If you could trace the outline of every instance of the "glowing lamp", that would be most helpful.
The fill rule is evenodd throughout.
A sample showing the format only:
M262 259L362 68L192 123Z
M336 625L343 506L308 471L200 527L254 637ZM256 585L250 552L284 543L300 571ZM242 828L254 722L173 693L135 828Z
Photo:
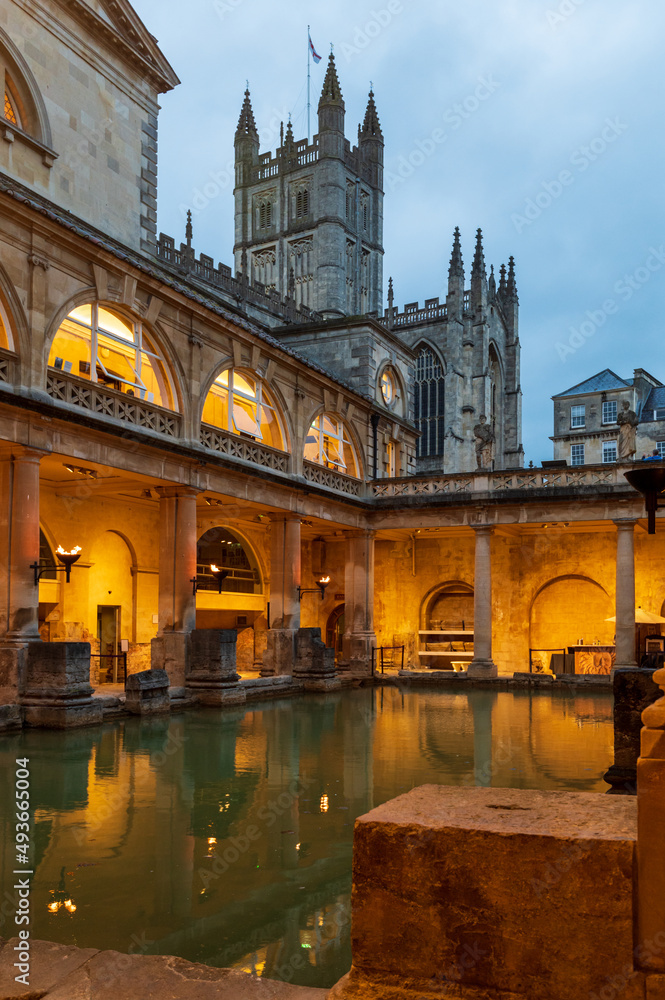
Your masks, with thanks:
M210 569L213 576L218 584L218 591L220 595L222 592L222 586L224 579L228 576L230 571L226 569L219 568L215 564L211 564Z
M69 584L72 565L79 560L81 551L82 551L80 546L74 547L71 551L66 551L59 545L56 554L60 562L65 567L66 581Z
M324 600L326 589L330 582L330 577L326 576L316 581L316 588L306 588L298 587L299 601L302 601L302 596L306 593L315 593L320 592L321 600Z

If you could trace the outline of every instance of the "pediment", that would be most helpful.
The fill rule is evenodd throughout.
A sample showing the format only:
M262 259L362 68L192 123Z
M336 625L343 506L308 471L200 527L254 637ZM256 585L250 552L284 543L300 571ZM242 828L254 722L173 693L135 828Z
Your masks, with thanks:
M157 40L149 31L128 0L60 0L61 4L80 21L96 33L97 37L104 39L118 52L146 75L161 93L173 89L180 81L159 47Z

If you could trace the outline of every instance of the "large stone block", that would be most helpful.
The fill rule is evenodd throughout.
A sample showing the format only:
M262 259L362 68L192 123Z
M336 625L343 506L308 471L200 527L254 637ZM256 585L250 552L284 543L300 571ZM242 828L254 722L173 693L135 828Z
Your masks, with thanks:
M154 669L130 675L126 682L126 708L131 714L152 715L170 712L169 677L165 670Z
M186 666L188 658L190 633L180 632L166 632L151 640L151 666L153 670L166 670L171 685L175 687L181 687L185 685Z
M297 630L291 629L271 629L267 632L266 641L266 649L263 655L263 663L262 676L289 675L293 673L296 655L296 650L295 646Z
M57 642L53 643L33 642L27 648L26 685L21 701L26 725L47 728L63 728L99 724L102 719L102 704L92 697L93 690L90 684L90 644L86 642Z
M200 704L215 706L244 703L246 699L245 691L240 685L240 675L236 672L237 630L210 630L196 630L191 633L189 648L189 661L186 682L188 692L196 697Z
M613 673L614 713L614 762L603 778L611 786L610 794L635 794L637 777L637 761L640 754L640 743L642 727L641 715L645 708L659 698L663 694L653 680L654 669L640 668L617 668Z
M633 898L635 874L636 809L634 799L585 793L545 792L487 788L466 789L423 785L359 818L355 829L353 875L352 971L330 994L336 998L426 998L446 995L477 1000L587 1000L604 996L611 982L622 982L621 1000L642 1000L645 993L644 975L633 970Z
M300 628L296 635L296 655L293 673L294 678L303 682L306 691L321 691L336 690L341 687L341 682L335 673L335 654L333 649L326 646L321 639L321 628Z

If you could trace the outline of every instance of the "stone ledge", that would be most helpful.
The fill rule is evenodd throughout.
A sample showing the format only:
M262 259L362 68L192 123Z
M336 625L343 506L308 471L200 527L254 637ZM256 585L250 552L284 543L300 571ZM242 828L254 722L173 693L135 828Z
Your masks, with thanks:
M0 999L5 1000L157 1000L284 1000L324 1000L329 990L294 986L286 983L260 978L230 969L220 969L192 963L174 956L127 955L118 952L79 948L38 940L30 941L31 966L28 986L15 982L14 947L19 941L15 938L5 942L0 939Z

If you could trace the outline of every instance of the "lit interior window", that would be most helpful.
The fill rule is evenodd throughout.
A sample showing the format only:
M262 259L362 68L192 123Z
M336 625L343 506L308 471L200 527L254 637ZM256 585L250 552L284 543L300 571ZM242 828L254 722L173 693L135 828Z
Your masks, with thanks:
M5 87L4 96L4 119L19 127L21 127L20 115L19 114L16 103L12 98L8 89Z
M390 371L386 369L381 378L381 391L384 402L386 406L390 406L395 401L395 382L394 377Z
M306 438L304 456L306 460L335 470L355 478L359 478L359 467L354 448L343 422L330 414L322 414L313 421Z
M277 410L261 380L248 373L233 369L227 369L218 376L210 390L203 411L203 422L239 435L249 436L279 450L285 450L285 437Z
M174 409L174 395L165 367L139 322L131 320L95 303L77 307L70 312L55 336L49 358L49 366L167 408Z
M1 300L0 303L0 348L4 348L9 350L13 350L13 343L11 335L11 330L8 318L5 312Z

